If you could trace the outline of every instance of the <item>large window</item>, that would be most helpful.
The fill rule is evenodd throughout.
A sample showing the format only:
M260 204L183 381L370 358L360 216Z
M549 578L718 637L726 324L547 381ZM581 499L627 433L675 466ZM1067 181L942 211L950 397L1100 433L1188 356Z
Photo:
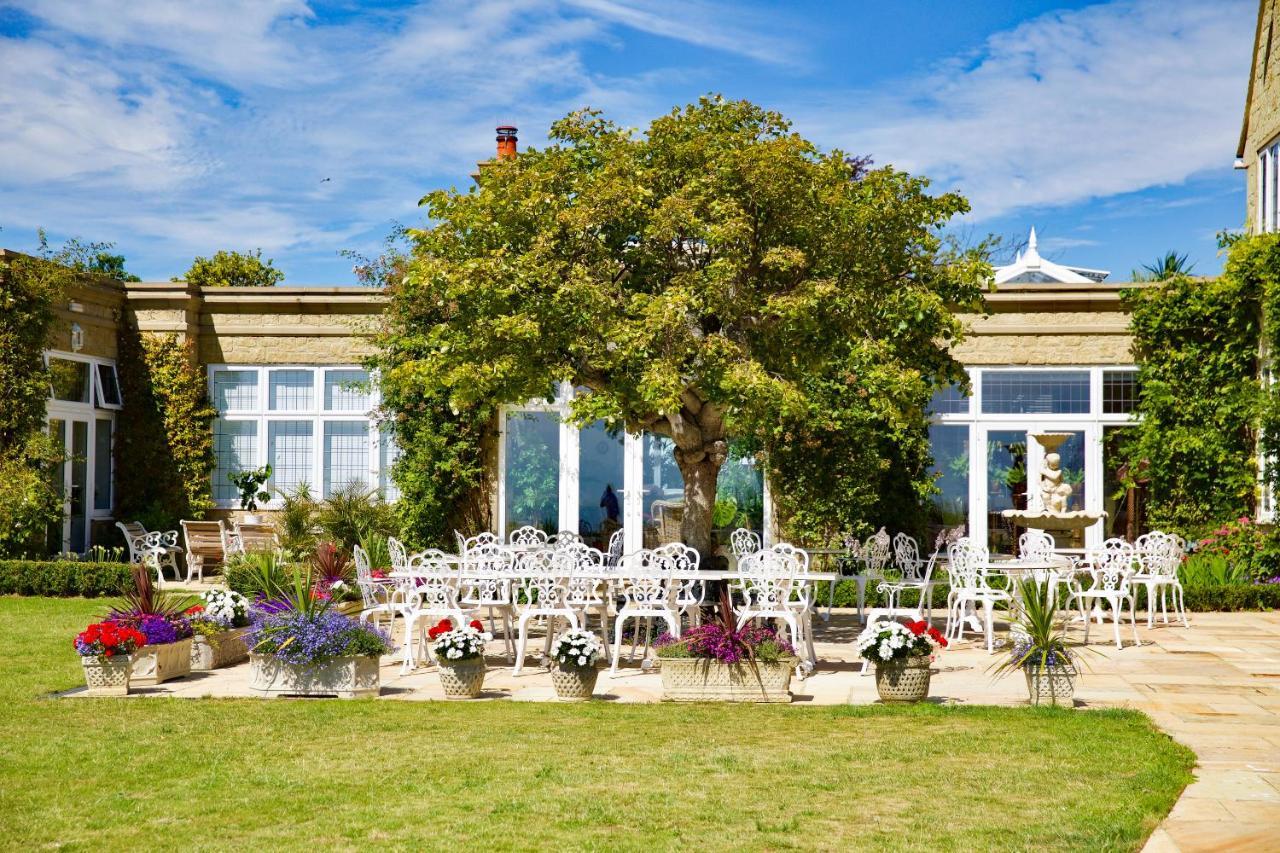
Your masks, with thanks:
M560 415L554 411L513 411L506 415L504 444L505 508L505 534L521 526L530 525L551 533L559 530L560 444Z
M1088 371L1032 370L989 370L982 373L982 410L984 414L1087 414L1090 410L1090 375Z
M394 447L372 419L377 400L366 371L347 366L228 366L210 367L210 395L220 415L215 423L215 451L217 466L213 476L213 497L221 506L235 506L237 494L227 475L271 464L273 474L267 486L276 502L280 495L306 485L316 497L326 497L351 484L380 490L386 498L393 499L387 470L394 459Z

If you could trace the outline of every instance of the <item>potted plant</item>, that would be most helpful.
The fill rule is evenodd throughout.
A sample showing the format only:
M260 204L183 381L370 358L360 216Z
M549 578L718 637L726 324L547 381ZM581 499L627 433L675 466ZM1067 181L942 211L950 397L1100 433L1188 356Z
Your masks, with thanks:
M331 599L316 594L313 574L308 568L293 575L290 589L266 589L264 604L254 608L253 620L245 638L250 654L250 690L265 697L286 695L352 698L378 695L380 688L379 658L391 650L390 638L385 632L331 609Z
M1049 585L1026 579L1019 583L1019 594L1014 603L1014 621L1011 633L1012 649L1006 657L992 667L998 676L1021 670L1025 676L1030 703L1034 705L1046 704L1072 707L1074 703L1074 686L1081 658L1068 644L1066 636L1054 628L1057 617L1057 600Z
M597 663L604 652L603 642L594 634L574 627L558 636L551 648L552 665L551 672L553 685L558 698L564 700L587 700L591 698L598 678Z
M247 598L234 590L214 589L201 594L202 603L192 606L185 613L194 631L191 652L191 671L208 671L238 663L248 658L248 650L244 638L249 623Z
M439 667L440 678L447 699L472 699L478 697L482 689L486 667L484 657L485 644L493 638L484 630L481 622L474 620L464 627L455 629L450 620L444 619L428 631L431 655Z
M875 680L878 693L882 702L918 702L928 696L932 660L936 650L948 644L943 635L923 620L903 624L895 621L877 620L867 627L856 641L857 650L862 657L876 666Z
M74 647L81 658L86 680L87 694L93 696L123 696L128 694L131 671L131 654L146 644L145 635L133 628L109 622L101 622L90 625L74 639Z
M188 675L191 670L192 625L183 613L192 599L154 588L149 568L142 564L132 566L134 589L123 594L123 603L110 610L107 621L139 631L146 639L146 644L132 656L131 682L135 684L157 684Z
M272 474L272 467L268 464L258 469L228 473L228 479L239 492L240 508L246 513L243 519L244 523L255 524L261 523L261 518L256 514L259 502L270 501L270 494L262 488Z
M311 558L317 577L315 594L329 597L337 609L348 615L358 614L362 608L362 601L353 576L353 565L348 555L331 542L324 542L318 545Z

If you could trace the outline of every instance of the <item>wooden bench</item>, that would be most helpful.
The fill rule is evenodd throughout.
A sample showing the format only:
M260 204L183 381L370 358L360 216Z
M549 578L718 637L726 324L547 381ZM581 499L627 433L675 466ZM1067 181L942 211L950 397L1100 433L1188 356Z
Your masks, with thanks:
M193 575L203 581L203 571L206 566L220 566L226 558L226 530L221 521L192 521L182 520L181 524L183 531L187 554L187 581L191 582Z

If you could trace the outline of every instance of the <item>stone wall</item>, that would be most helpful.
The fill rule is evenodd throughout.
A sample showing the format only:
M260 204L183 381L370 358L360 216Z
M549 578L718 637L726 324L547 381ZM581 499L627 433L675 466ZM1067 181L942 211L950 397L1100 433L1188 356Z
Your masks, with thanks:
M1247 167L1245 227L1250 230L1256 229L1258 210L1258 152L1280 135L1280 19L1276 0L1260 0L1250 86L1248 91L1246 108L1247 114L1239 152Z
M114 359L117 354L117 324L123 304L123 297L119 289L111 285L77 281L69 290L66 301L56 307L49 348L65 352L73 352L71 337L73 323L79 326L82 332L83 344L79 354Z

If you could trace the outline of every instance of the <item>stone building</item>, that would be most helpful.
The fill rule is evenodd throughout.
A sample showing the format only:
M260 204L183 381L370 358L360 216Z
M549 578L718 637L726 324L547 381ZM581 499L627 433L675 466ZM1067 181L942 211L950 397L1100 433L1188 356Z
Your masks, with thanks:
M1259 4L1250 75L1246 91L1245 108L1236 156L1236 166L1247 172L1245 226L1251 233L1275 232L1280 226L1277 210L1280 205L1280 85L1280 6L1276 0L1259 0Z

